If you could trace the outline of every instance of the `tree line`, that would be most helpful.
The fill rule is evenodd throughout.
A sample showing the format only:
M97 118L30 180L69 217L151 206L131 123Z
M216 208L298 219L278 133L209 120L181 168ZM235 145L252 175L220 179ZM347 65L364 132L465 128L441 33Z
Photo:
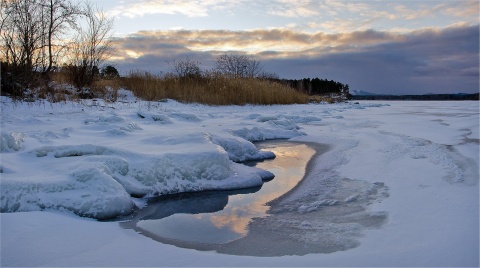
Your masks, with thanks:
M437 101L460 100L479 100L479 93L472 94L434 94L412 95L353 95L352 99L355 100L407 100L430 101Z
M340 94L349 95L349 84L344 84L333 80L321 79L317 78L309 79L311 78L295 79L271 79L273 80L286 85L297 90L298 91L303 92L309 95L317 95L336 94Z
M264 66L257 60L253 56L228 53L224 53L216 57L216 64L214 69L210 71L202 71L200 67L200 62L196 60L188 58L175 60L168 62L171 66L171 70L170 74L182 78L191 78L200 77L204 74L217 72L221 74L233 77L250 78L254 78L267 80L285 85L298 91L310 95L342 94L349 97L349 85L331 80L315 78L291 79L281 79L278 75L264 71Z

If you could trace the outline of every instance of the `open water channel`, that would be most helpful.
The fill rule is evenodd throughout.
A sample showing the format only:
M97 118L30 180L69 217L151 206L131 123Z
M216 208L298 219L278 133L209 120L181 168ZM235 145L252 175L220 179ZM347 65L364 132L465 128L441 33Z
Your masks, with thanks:
M269 207L266 203L283 195L295 187L304 176L309 161L316 152L314 149L303 143L276 140L257 143L259 149L271 151L276 155L275 159L247 164L272 172L275 176L274 180L264 183L261 187L234 191L216 191L193 193L186 193L160 197L150 201L148 205L136 213L133 219L121 223L123 227L131 228L144 235L161 242L183 247L208 250L246 236L249 231L248 226L252 219L266 217Z

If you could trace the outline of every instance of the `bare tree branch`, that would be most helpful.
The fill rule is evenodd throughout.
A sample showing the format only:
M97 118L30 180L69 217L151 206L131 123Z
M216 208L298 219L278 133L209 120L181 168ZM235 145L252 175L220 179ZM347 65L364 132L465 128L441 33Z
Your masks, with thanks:
M93 82L94 76L98 73L100 65L110 56L113 50L111 36L114 22L112 18L108 18L104 12L93 6L89 3L86 3L83 13L86 25L86 27L79 29L75 41L70 48L70 68L71 75L76 87L81 90L85 85L89 85Z
M216 62L216 69L222 73L236 77L256 77L262 72L263 68L259 61L255 60L253 57L243 54L239 55L235 54L229 54L225 53L217 57Z
M200 63L199 61L188 58L184 58L186 59L176 59L168 62L172 69L173 74L178 77L185 78L197 78L201 76Z

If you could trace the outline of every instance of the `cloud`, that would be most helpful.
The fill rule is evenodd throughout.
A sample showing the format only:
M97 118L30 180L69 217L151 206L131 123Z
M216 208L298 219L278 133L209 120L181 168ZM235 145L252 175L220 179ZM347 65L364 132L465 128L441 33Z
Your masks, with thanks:
M478 14L480 2L476 0L448 1L392 1L389 5L384 1L349 1L325 0L306 3L300 0L301 5L309 9L309 12L316 14L310 17L308 12L303 15L311 20L305 23L305 27L315 30L333 33L365 30L374 28L379 29L405 29L402 31L409 31L423 27L433 26L432 22L437 23L441 21L447 25L459 20L472 24L479 24L479 18ZM300 4L296 3L295 5L281 4L270 9L280 9L289 10L283 14L287 16L292 13L297 14L296 10ZM270 13L273 14L282 15L283 12ZM295 17L302 17L300 14Z
M231 1L225 0L204 0L200 1L182 0L144 0L122 5L120 5L108 11L108 14L115 16L124 16L132 18L150 14L181 14L190 17L201 17L208 16L210 10L219 10L231 8L237 6L242 1L235 0Z
M264 52L265 50L281 52L296 53L302 53L314 49L320 54L324 51L330 53L334 50L344 50L359 49L363 47L404 38L402 35L394 35L387 33L370 30L340 34L311 33L299 32L287 29L255 29L257 30L239 31L215 30L174 30L152 31L141 31L123 38L117 38L114 43L117 48L117 57L128 56L126 50L135 51L139 54L151 53L161 55L167 54L172 55L186 51L218 51L237 50L252 54Z
M125 70L135 68L158 71L167 71L169 67L165 62L173 58L189 57L199 60L206 69L214 67L215 56L226 51L233 51L255 55L265 66L267 71L276 73L282 77L289 78L317 77L337 80L349 84L351 88L381 93L393 93L398 92L407 93L448 92L479 92L479 25L458 24L447 28L430 28L404 33L369 30L334 34L319 32L314 33L298 32L286 29L261 29L246 31L209 30L199 31L182 30L176 31L146 31L115 40L117 64Z
M318 15L319 11L315 7L315 2L311 0L275 0L272 4L268 6L268 14L284 17L292 18L301 17L310 17Z

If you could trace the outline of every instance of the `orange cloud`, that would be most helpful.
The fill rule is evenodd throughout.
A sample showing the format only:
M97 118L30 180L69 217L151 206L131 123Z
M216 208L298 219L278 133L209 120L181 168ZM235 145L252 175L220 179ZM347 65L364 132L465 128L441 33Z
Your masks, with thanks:
M326 34L321 32L313 33L299 32L287 29L257 29L244 31L210 30L174 30L152 31L141 31L125 37L115 39L114 44L116 48L115 58L137 58L143 55L152 55L170 57L183 54L199 52L220 53L224 51L235 51L253 54L263 57L273 56L278 57L286 57L301 54L319 55L344 51L360 50L365 47L388 42L398 41L404 38L401 34L395 34L370 30L336 34Z

